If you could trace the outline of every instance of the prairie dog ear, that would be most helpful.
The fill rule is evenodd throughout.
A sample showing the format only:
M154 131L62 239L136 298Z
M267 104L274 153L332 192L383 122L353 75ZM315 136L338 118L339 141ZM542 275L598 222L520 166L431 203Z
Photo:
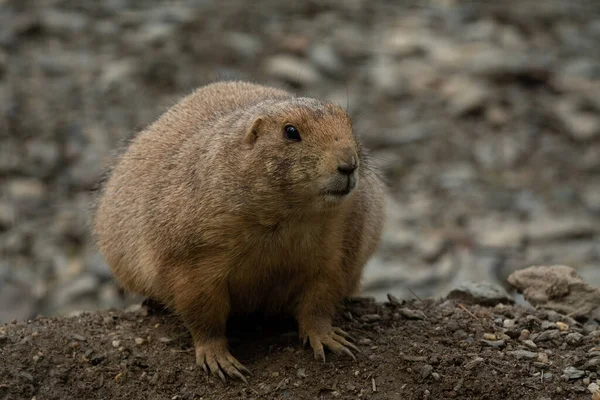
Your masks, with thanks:
M262 134L262 130L264 126L264 119L262 116L256 118L250 128L246 133L245 140L246 144L251 146L257 141L258 137Z

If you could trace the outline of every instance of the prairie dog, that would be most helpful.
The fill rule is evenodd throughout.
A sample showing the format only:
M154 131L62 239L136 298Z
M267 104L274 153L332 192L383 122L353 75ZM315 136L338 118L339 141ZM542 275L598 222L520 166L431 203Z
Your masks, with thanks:
M101 191L94 217L94 232L99 247L118 282L126 289L159 301L179 314L192 335L197 363L225 381L225 374L247 381L243 373L250 373L229 351L225 331L229 314L257 311L291 313L298 322L300 336L304 342L309 341L315 356L325 361L324 348L355 358L351 350L358 351L345 332L331 325L337 304L357 291L364 265L379 245L384 217L384 186L369 164L369 160L353 131L350 118L340 106L252 83L236 81L213 83L196 89L135 137L117 161Z

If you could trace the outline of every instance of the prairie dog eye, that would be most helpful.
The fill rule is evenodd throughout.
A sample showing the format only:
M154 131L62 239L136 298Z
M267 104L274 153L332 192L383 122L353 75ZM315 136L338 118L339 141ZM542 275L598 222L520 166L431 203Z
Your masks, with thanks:
M301 141L301 137L299 132L297 128L295 126L291 125L286 125L284 128L284 135L287 140L294 141L298 142Z

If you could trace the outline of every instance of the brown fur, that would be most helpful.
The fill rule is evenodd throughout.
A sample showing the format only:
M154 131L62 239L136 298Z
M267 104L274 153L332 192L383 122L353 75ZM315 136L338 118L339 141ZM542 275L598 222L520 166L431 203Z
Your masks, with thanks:
M350 119L340 107L308 98L296 97L284 91L244 82L219 82L202 87L183 99L133 140L116 164L99 198L94 225L99 246L118 281L128 290L159 300L179 313L190 330L196 345L198 362L222 376L219 366L232 377L245 368L228 354L224 337L226 320L231 313L258 311L293 313L298 319L301 337L309 339L316 355L323 357L322 344L338 353L354 347L343 339L344 333L330 326L336 304L357 290L363 266L378 246L383 220L383 185L369 167L364 153L352 131ZM359 159L357 187L342 199L324 195L322 191L342 185L337 164L354 158ZM291 142L284 139L283 128L288 122L297 127L302 137L302 142Z

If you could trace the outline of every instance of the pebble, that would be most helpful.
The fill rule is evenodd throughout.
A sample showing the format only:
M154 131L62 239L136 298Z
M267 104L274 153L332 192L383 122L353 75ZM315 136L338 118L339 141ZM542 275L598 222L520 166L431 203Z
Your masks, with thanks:
M534 350L537 349L537 345L531 340L525 340L524 339L523 344L530 349Z
M399 76L398 66L390 56L380 55L371 60L369 68L369 78L375 88L382 93L392 98L402 97L407 91L407 83Z
M366 314L361 317L361 320L365 322L372 323L381 320L381 315L377 314Z
M429 377L433 371L433 366L429 364L425 364L427 365L424 365L421 371L421 375L423 379L425 379Z
M507 354L511 355L519 360L524 359L529 360L533 360L538 358L538 353L533 352L525 350L517 350L513 351L508 351Z
M550 321L543 321L541 325L541 329L543 330L556 329L558 326L554 323Z
M565 323L559 321L557 322L556 323L557 328L558 327L560 331L568 331L569 329L569 325Z
M306 378L307 376L305 369L301 368L297 370L296 376L299 378Z
M74 340L81 341L86 341L85 337L81 335L77 334L72 334L71 336Z
M439 381L439 380L441 377L439 373L435 372L432 373L432 378L437 381Z
M230 32L226 34L224 39L231 49L243 58L246 59L252 59L258 56L258 55L263 49L263 45L260 39L253 35L248 34L239 32Z
M483 338L483 339L493 341L497 340L497 338L494 334L490 333L484 333Z
M471 361L470 361L463 367L467 370L471 370L478 367L478 366L484 362L484 359L480 357L477 357Z
M447 324L447 328L451 331L456 331L460 329L460 326L457 321L452 319L453 320L449 320Z
M267 73L275 77L291 83L306 86L315 84L321 79L317 70L307 61L297 57L288 55L277 55L268 59L265 68Z
M502 348L506 346L506 342L503 340L492 341L486 340L482 340L482 342L486 345L490 347L498 348Z
M539 342L552 340L553 341L562 339L561 338L560 331L556 330L549 330L543 332L537 336L535 340Z
M573 380L583 378L585 375L585 371L577 369L573 366L569 366L563 370L564 375L562 376L565 378L569 380Z
M43 29L44 29L51 33L58 34L79 34L88 24L88 19L84 14L76 12L64 11L60 11L53 9L46 9L41 15L40 21Z
M463 77L452 79L444 88L443 92L446 96L448 100L448 107L451 114L460 117L478 111L484 108L490 96L490 92L485 82L478 81Z
M503 327L507 329L511 329L515 327L515 320L513 319L505 319L503 322Z
M308 56L314 65L330 76L337 77L342 77L344 72L344 66L334 48L330 45L320 43L310 48Z
M510 304L515 301L508 295L504 289L497 285L489 282L484 282L466 281L458 287L450 292L446 298L466 303L483 305L488 306L494 306L500 303Z
M569 344L573 345L577 345L582 342L583 335L579 333L575 332L571 333L570 333L565 337L565 341Z
M600 392L600 387L597 383L593 382L595 383L590 383L587 388L588 390L591 394L596 394L594 393Z
M414 310L406 308L400 308L398 311L401 315L409 319L416 320L423 320L427 318L425 314L422 311L418 310Z
M454 332L453 337L457 340L463 340L467 338L468 336L468 334L463 330L459 329Z
M112 345L115 349L116 348L120 347L121 343L119 340L114 340L112 341Z
M600 119L595 113L582 110L579 105L578 99L567 98L560 101L559 102L556 107L556 114L560 119L564 125L567 131L571 136L573 138L580 141L586 141L598 137L600 134Z
M136 344L137 345L141 345L145 343L145 339L141 338L137 337L139 338L135 338L134 340Z
M525 341L529 339L531 334L532 333L528 330L527 329L523 329L520 334L519 339L521 341Z
M16 178L18 179L13 179L6 183L4 183L4 189L6 194L11 198L18 202L27 201L39 201L46 195L47 189L43 182L39 180L31 178Z
M359 345L371 345L372 341L371 340L367 338L362 338L364 339L360 339L358 342Z
M592 358L586 362L585 367L587 369L600 371L600 357L594 357Z

